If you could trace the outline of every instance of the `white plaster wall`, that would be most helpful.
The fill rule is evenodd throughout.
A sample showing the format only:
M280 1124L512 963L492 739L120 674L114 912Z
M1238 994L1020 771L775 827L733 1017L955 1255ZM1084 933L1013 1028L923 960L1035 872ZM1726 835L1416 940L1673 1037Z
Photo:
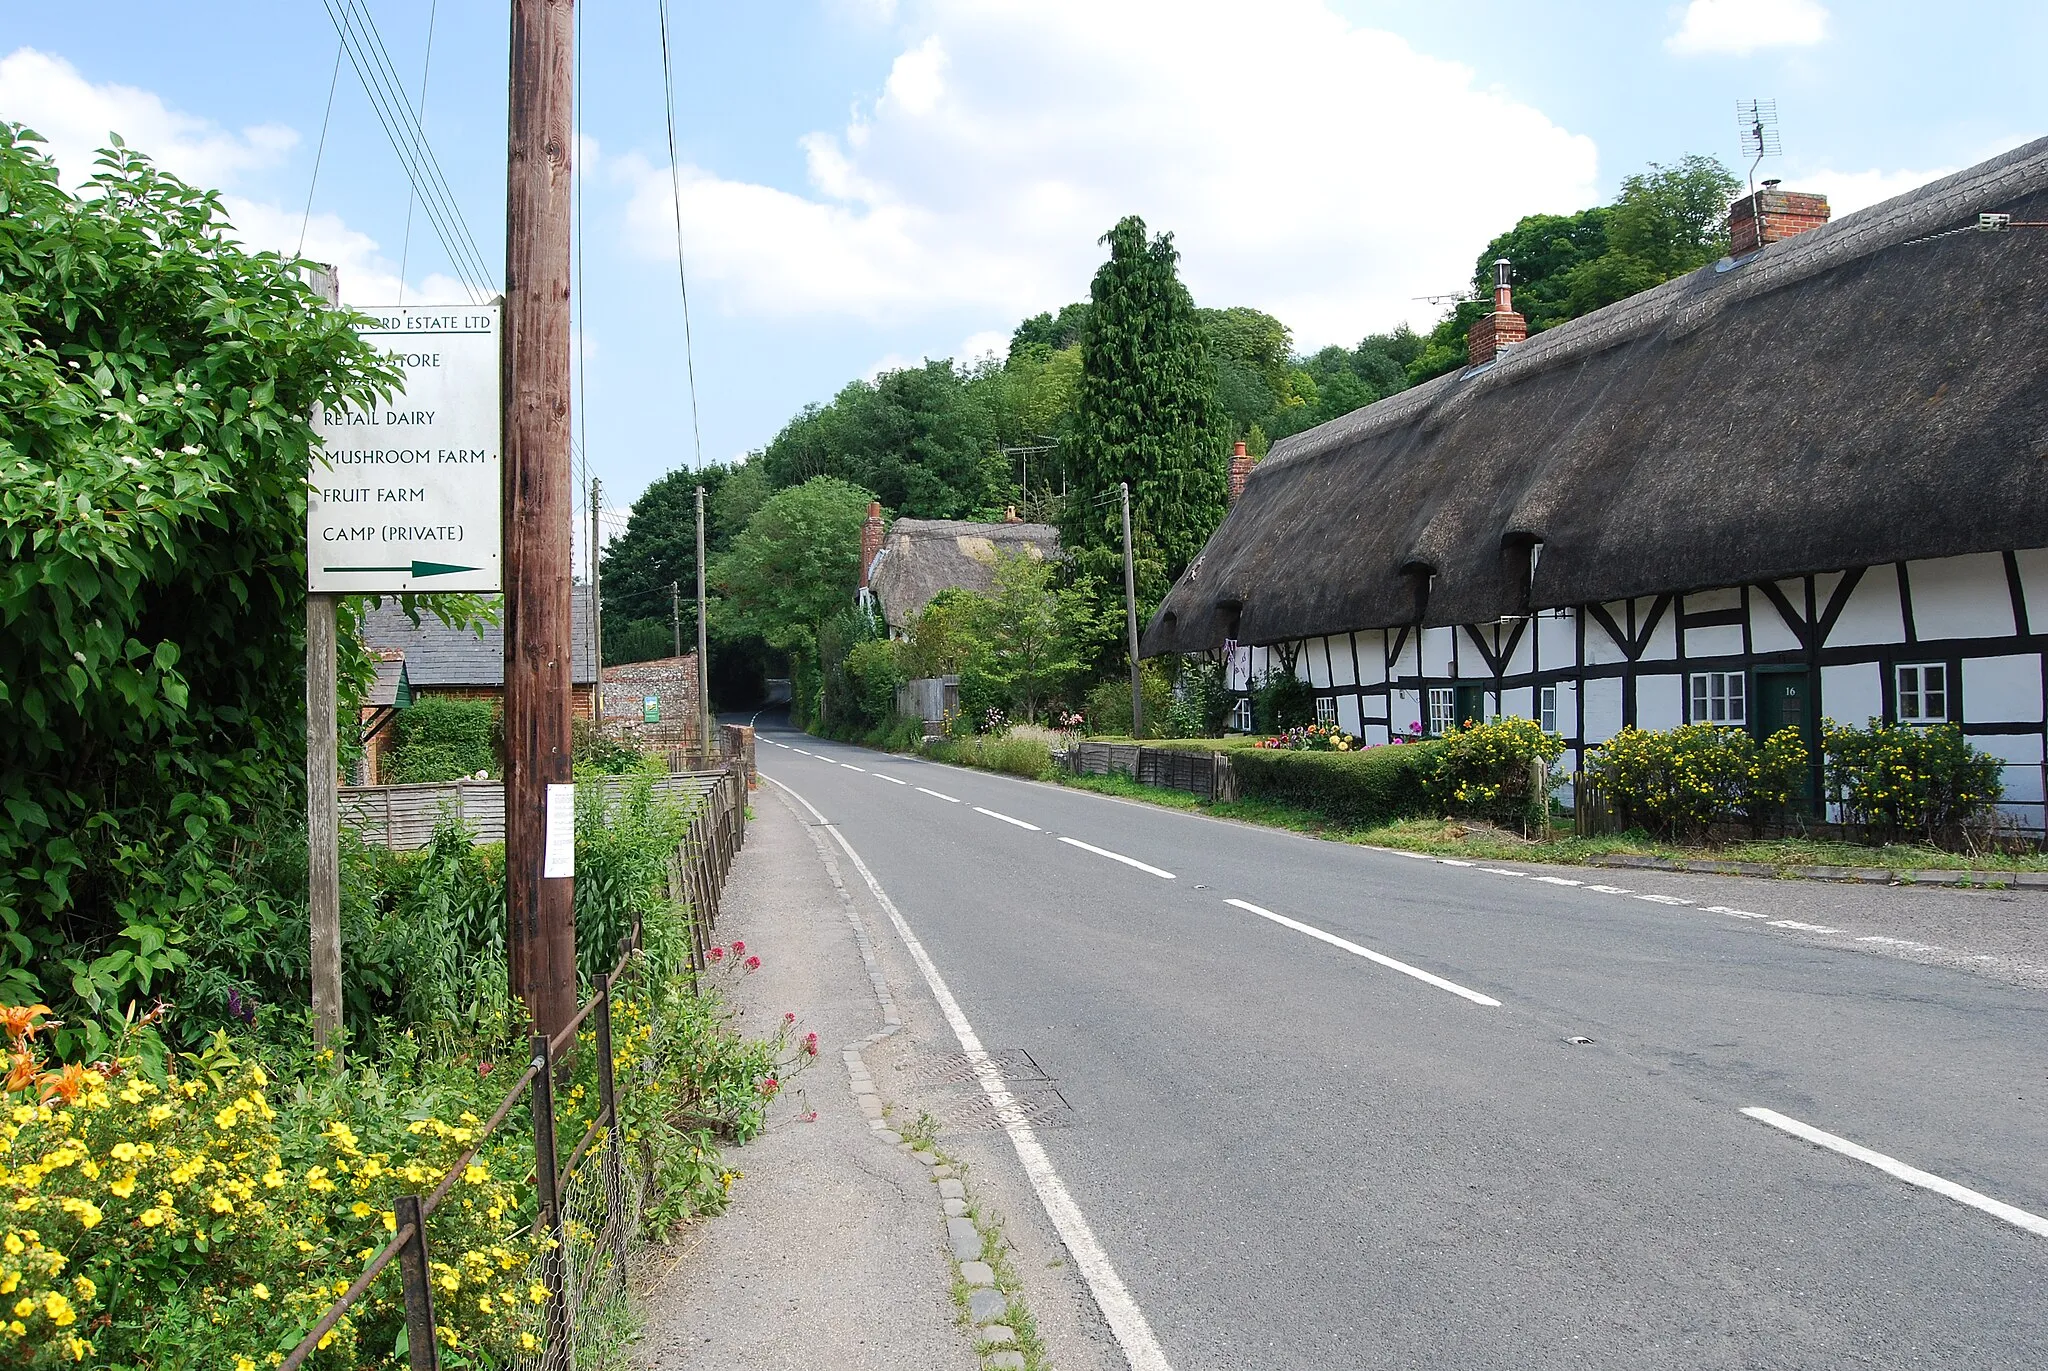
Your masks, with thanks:
M1692 658L1741 655L1743 646L1742 628L1738 625L1721 625L1687 630L1685 636L1687 657Z
M1896 568L1889 564L1868 569L1852 592L1825 645L1832 646L1898 643L1904 641L1904 625Z
M1641 660L1670 660L1677 655L1677 619L1674 604L1667 607L1652 631ZM1639 631L1654 607L1654 599L1645 599L1638 602L1636 623Z
M1296 659L1295 676L1305 680L1313 687L1324 687L1330 685L1325 654L1325 639L1313 639L1305 642Z
M2035 633L2048 632L2048 548L2019 550L2016 555L2030 630Z
M1535 718L1534 689L1526 687L1502 690L1499 713L1504 717Z
M2001 779L2007 803L2038 806L2043 799L2042 742L2039 735L1990 735L1972 737L1970 741L1974 747L2005 762ZM2040 825L2042 811L2037 807L2027 811L2017 811L2032 824Z
M1390 693L1390 715L1387 723L1390 728L1406 732L1412 724L1419 722L1422 716L1421 698L1418 692L1410 690L1397 690Z
M1974 554L1966 556L1908 563L1908 577L1916 636L1923 641L1951 638L2004 636L2015 632L2009 588L2001 556L1994 554Z
M1821 673L1821 691L1820 706L1823 716L1852 727L1863 727L1869 718L1883 718L1882 679L1878 663L1823 666Z
M1576 632L1577 626L1573 611L1567 610L1558 612L1546 611L1537 616L1535 630L1540 636L1540 661L1546 668L1577 664Z
M1577 683L1567 681L1557 683L1556 719L1559 733L1569 739L1577 737Z
M1758 653L1795 650L1800 647L1799 640L1771 599L1762 592L1753 590L1750 596L1751 639L1753 650ZM1797 580L1777 583L1796 614L1804 614L1804 584Z
M1604 742L1620 731L1622 724L1622 698L1621 681L1617 678L1603 678L1583 682L1586 705L1586 735L1584 741L1588 743ZM1562 716L1564 709L1564 703L1561 697L1559 709Z
M1523 625L1521 636L1508 660L1505 669L1507 674L1521 674L1535 669L1538 625L1532 620Z
M1328 642L1334 682L1341 686L1356 685L1356 673L1352 637L1348 634L1340 637L1331 637Z
M1683 609L1686 614L1696 614L1739 609L1741 604L1741 589L1729 587L1689 593L1683 597Z
M1664 730L1677 727L1683 723L1683 677L1675 675L1640 676L1636 684L1637 706L1637 727L1646 730Z
M1375 746L1386 745L1389 741L1389 731L1385 723L1368 723L1362 729L1360 735L1367 744Z
M1337 703L1338 726L1348 733L1362 735L1362 722L1359 698L1354 695L1338 696Z
M1585 627L1586 655L1587 664L1619 663L1626 660L1626 654L1599 620L1589 615ZM1616 625L1626 632L1626 605L1620 601L1604 605Z
M1971 723L2040 723L2043 718L2041 659L2038 653L1989 658L1965 658L1962 662L1962 720Z
M1385 666L1386 638L1381 631L1370 631L1357 634L1358 667L1361 684L1379 684L1387 680Z
M1422 630L1421 655L1423 674L1431 676L1448 676L1452 671L1454 629L1450 627L1432 627Z

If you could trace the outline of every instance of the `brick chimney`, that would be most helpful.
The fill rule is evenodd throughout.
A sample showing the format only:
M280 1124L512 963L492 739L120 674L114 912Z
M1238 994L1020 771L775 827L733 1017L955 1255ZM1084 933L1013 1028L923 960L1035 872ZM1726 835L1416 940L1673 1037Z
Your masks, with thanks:
M1830 208L1825 195L1782 191L1778 180L1767 180L1751 195L1740 198L1731 205L1728 217L1731 256L1741 257L1771 243L1781 241L1825 224L1830 221Z
M1228 479L1228 503L1233 505L1242 494L1257 459L1248 455L1246 442L1237 441L1230 460Z
M882 549L884 538L884 526L881 508L878 501L871 501L861 537L858 587L864 591L868 586L870 571L876 557Z
M1513 310L1510 284L1511 262L1503 257L1495 262L1494 310L1474 323L1468 331L1468 348L1471 365L1478 366L1491 362L1509 347L1526 339L1528 335L1526 320Z

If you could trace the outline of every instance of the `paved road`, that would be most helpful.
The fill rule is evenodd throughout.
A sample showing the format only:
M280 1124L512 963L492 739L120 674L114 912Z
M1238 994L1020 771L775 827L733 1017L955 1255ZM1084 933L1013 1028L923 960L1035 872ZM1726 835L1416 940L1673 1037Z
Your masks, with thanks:
M2048 1222L2048 1156L2048 995L1989 975L1886 953L1882 902L1938 900L1946 924L1966 926L1973 895L1421 861L822 742L769 725L760 763L839 826L905 915L988 1046L1025 1048L1059 1083L1076 1119L1039 1137L1176 1369L1347 1367L2042 1367L2048 1360ZM2025 1212L2000 1218L1744 1115L1765 1108ZM2006 928L2048 907L2009 902L1974 906Z

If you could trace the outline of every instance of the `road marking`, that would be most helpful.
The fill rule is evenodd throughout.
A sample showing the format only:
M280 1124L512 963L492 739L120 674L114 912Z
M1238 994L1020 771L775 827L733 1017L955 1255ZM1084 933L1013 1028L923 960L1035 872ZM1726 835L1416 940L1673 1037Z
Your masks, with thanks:
M866 769L853 764L843 762L838 764L846 769L850 769L859 772L865 772Z
M1581 886L1585 883L1577 880L1553 876L1536 876L1531 879L1541 883L1547 883L1562 886Z
M871 774L879 779L900 785L908 785L909 783L898 778L882 773L876 772Z
M791 750L798 752L800 755L813 756L813 754L804 749L795 747L792 746Z
M961 803L957 798L920 786L914 788L923 793L950 803Z
M1594 884L1583 887L1588 891L1592 892L1622 895L1627 895L1632 893L1629 889L1600 884Z
M1175 874L1129 857L1070 837L1061 836L1058 841L1135 868L1164 879L1176 879Z
M1037 1197L1085 1280L1132 1371L1171 1371L1171 1366L1143 1314L1029 1125L1010 1113L1005 1128ZM778 781L767 778L809 810L844 851L891 922L920 971L1000 1117L1016 1100L927 952L846 837L800 795Z
M1778 927L1801 931L1827 934L1840 933L1839 929L1811 924L1793 920L1770 920L1768 926Z
M2048 1219L1991 1198L1983 1194L1767 1108L1747 1106L1740 1111L1743 1115L1886 1172L1894 1177L1982 1211L2039 1236L2048 1237Z
M1483 1006L1501 1007L1500 1001L1312 926L1238 899L1227 899L1226 903L1365 958L1378 964L1455 994Z
M1438 858L1437 861L1441 864L1456 867L1474 867L1476 864L1472 862L1453 859Z
M1705 906L1705 912L1713 912L1740 918L1754 920L1760 920L1766 918L1764 914L1722 906Z
M1479 867L1478 870L1489 874L1496 874L1514 877L1521 877L1529 874L1518 870L1484 867Z
M1640 900L1673 906L1690 906L1696 903L1692 900L1673 896L1658 894L1638 894L1632 897Z
M1877 935L1858 937L1857 941L1893 946L1914 950L1944 950L1938 945L1931 945L1892 937ZM1977 958L1982 961L1987 958Z
M1030 831L1042 831L1038 826L1025 821L984 808L975 806L975 812L994 818Z

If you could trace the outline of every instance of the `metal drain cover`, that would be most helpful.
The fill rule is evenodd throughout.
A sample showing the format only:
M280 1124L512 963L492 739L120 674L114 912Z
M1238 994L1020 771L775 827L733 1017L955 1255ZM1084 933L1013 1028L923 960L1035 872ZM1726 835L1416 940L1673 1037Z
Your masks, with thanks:
M897 1069L919 1084L935 1085L958 1084L978 1084L991 1069L1007 1083L1025 1084L1050 1082L1050 1078L1024 1049L1017 1048L999 1048L980 1053L919 1054L907 1063L899 1063Z
M1000 1131L1017 1124L1028 1124L1036 1128L1065 1126L1073 1121L1073 1111L1062 1095L1047 1081L1006 1090L999 1096L976 1090L973 1094L962 1092L944 1104L937 1112L943 1128L949 1131Z

